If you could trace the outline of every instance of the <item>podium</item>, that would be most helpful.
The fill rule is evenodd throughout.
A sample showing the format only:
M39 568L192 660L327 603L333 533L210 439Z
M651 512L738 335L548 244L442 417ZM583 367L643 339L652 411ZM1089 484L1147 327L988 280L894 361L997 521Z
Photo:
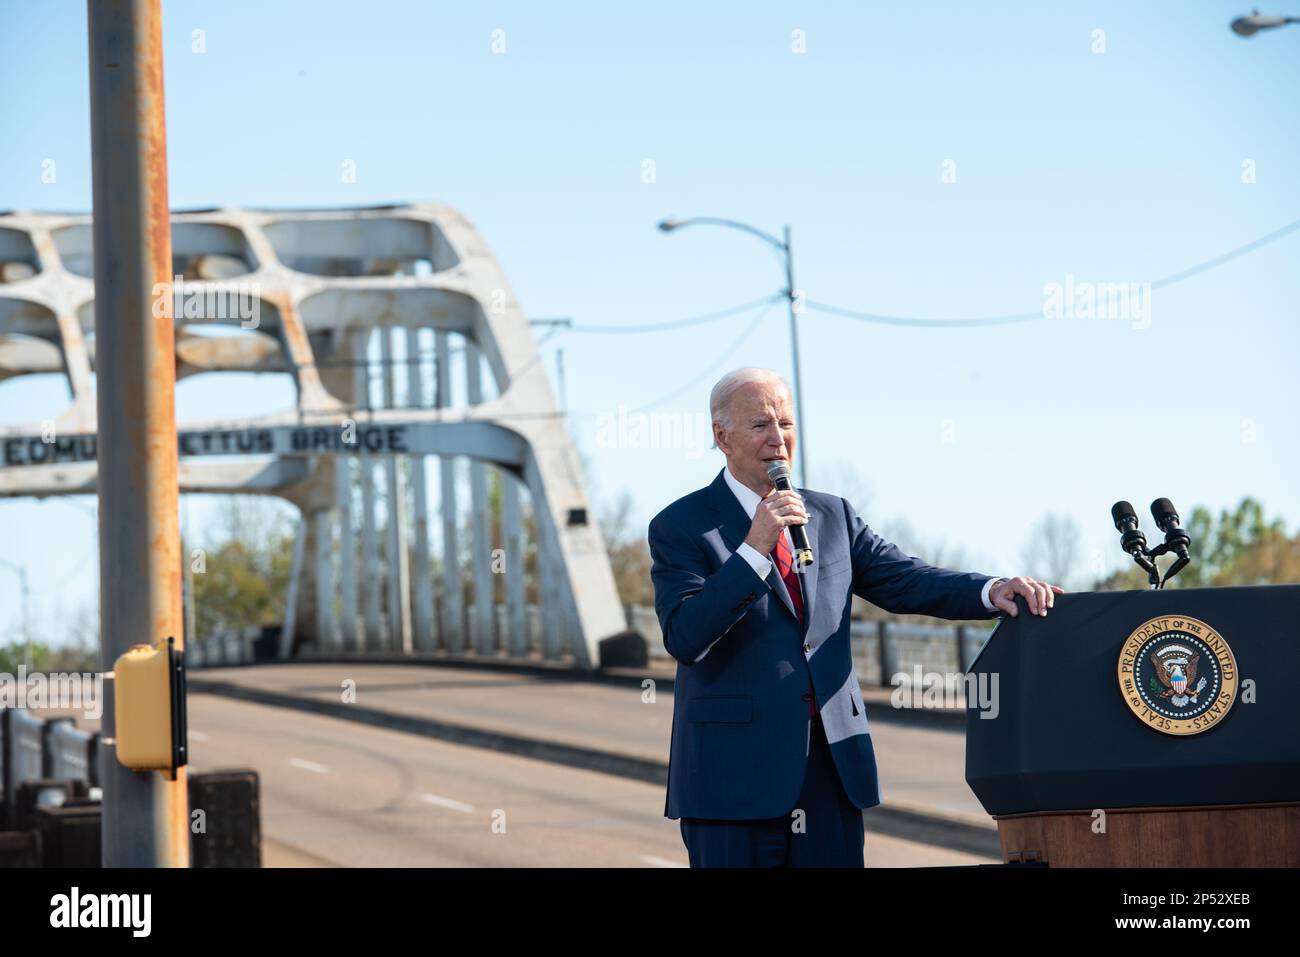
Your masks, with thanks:
M1300 694L1292 684L1300 673L1300 585L1060 594L1046 618L1031 615L1021 598L1018 618L1003 618L966 673L966 781L987 812L997 821L1004 861L1064 867L1300 867Z

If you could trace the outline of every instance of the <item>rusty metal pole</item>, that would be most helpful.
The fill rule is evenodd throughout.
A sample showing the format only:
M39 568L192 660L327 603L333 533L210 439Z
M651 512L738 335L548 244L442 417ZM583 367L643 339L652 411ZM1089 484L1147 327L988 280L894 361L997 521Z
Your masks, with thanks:
M98 477L101 571L101 650L105 672L130 646L176 637L178 650L183 644L174 385L175 379L171 246L166 161L160 0L88 0L94 215L93 221L98 431ZM103 790L103 864L108 867L187 867L189 863L188 797L184 767L171 782L160 772L136 772L122 766L106 747L101 770ZM103 737L116 735L112 706L103 714Z

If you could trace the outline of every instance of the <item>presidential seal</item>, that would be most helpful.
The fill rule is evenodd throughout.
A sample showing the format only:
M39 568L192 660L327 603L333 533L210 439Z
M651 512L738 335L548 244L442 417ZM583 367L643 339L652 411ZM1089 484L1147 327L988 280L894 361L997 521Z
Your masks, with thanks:
M1170 735L1188 735L1201 733L1216 725L1228 712L1234 703L1238 684L1237 666L1232 651L1221 635L1204 622L1193 618L1170 616L1150 619L1133 631L1123 645L1118 662L1118 680L1121 693L1130 710L1149 727Z

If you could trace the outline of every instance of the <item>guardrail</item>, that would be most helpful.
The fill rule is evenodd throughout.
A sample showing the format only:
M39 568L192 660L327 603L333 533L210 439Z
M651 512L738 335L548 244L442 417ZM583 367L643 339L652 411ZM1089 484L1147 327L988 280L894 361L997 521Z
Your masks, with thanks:
M894 687L898 673L911 674L918 665L924 673L963 674L992 633L992 626L968 625L921 625L890 620L850 622L850 639L855 668L861 681L883 687ZM188 644L185 649L187 669L249 664L255 660L254 647L261 629L252 628L214 636ZM627 627L645 639L649 656L653 659L669 659L657 617L652 606L624 605ZM537 606L529 604L526 611L526 647L540 651L543 638L540 612ZM508 626L503 605L496 608L498 633L504 635ZM474 633L474 607L466 607L470 633Z
M99 786L97 762L99 735L76 728L70 717L41 718L21 709L0 707L0 811L0 828L7 827L14 817L14 805L19 787L23 782L48 779L79 780L91 787Z
M925 625L886 620L876 621L851 621L850 640L855 669L861 681L884 687L894 687L894 676L900 673L911 673L918 664L924 673L963 674L993 632L991 627L964 625ZM648 606L625 605L628 627L645 637L650 658L669 658L654 609Z
M39 717L22 708L0 708L0 866L100 867L102 797L98 769L100 735L76 727L71 716ZM237 769L188 775L190 806L221 808L222 813L213 815L207 830L191 836L191 867L261 867L261 829L256 771ZM19 792L24 784L35 781L43 782L27 795L19 807Z
M99 735L77 728L70 717L47 721L44 752L49 764L43 777L55 779L83 780L92 786L99 786L97 759Z

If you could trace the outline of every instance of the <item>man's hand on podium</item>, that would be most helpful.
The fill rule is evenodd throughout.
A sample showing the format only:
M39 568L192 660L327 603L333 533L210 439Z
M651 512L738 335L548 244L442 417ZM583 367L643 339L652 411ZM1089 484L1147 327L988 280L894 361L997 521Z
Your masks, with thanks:
M1016 594L1024 597L1031 613L1035 615L1046 616L1048 611L1054 604L1054 595L1064 593L1064 588L1035 580L1026 575L998 581L989 592L989 601L996 607L1012 617L1016 617L1019 612L1014 600Z

